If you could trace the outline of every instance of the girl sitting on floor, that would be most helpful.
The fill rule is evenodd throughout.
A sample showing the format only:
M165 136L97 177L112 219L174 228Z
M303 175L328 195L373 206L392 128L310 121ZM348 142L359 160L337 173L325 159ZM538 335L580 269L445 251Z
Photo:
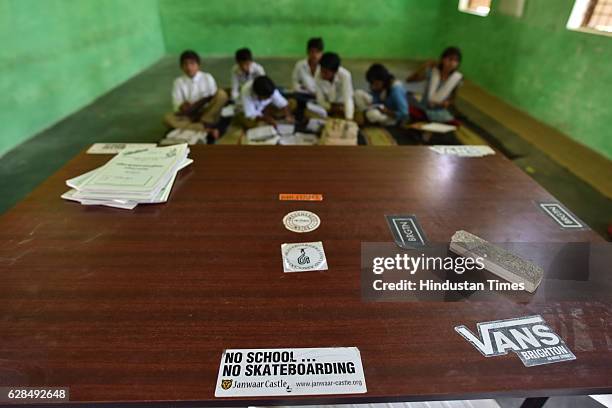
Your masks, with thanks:
M408 98L410 105L410 114L413 119L420 120L428 120L434 122L444 122L457 124L455 118L448 109L452 104L457 90L462 81L463 76L458 70L462 57L460 49L456 47L448 47L443 52L439 61L429 61L421 67L413 74L407 78ZM423 83L425 87L421 87L423 93L420 102L416 99L414 94Z
M366 79L370 86L369 92L364 90L357 90L355 93L355 104L359 112L362 112L369 123L378 124L385 126L392 126L397 124L408 117L408 105L405 88L387 69L384 65L376 63L369 68L366 74Z

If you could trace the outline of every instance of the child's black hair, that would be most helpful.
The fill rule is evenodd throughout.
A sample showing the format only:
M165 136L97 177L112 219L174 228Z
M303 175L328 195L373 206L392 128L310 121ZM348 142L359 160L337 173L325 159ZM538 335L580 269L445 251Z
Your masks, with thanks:
M264 75L265 76L260 76L254 79L252 88L255 94L258 96L266 99L272 96L272 95L276 89L276 85L274 83L269 77Z
M375 80L379 80L384 82L386 89L389 89L394 79L394 77L383 64L375 63L369 67L366 73L366 79L370 84Z
M248 48L239 48L235 53L235 58L236 62L240 62L251 61L253 60L252 51Z
M458 47L454 46L450 46L450 47L445 48L440 57L440 60L439 69L443 68L440 66L442 65L441 61L445 58L453 56L456 57L460 65L462 59L462 55L461 51Z
M321 37L318 37L314 38L310 38L307 43L307 51L312 50L310 49L315 49L321 52L324 50L324 43L322 38Z
M322 56L319 62L320 67L330 70L334 72L337 72L340 66L341 62L339 55L335 53L331 52L325 52Z
M181 53L179 60L180 65L182 66L184 62L188 61L189 60L196 61L200 66L201 62L201 61L200 57L197 52L196 52L192 50L186 50Z

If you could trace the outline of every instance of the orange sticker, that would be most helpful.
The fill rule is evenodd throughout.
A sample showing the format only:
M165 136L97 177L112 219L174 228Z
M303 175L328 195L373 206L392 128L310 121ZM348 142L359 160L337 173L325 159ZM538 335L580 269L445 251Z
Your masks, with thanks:
M279 194L279 200L286 201L322 201L323 199L323 195L321 194L281 194L283 193Z

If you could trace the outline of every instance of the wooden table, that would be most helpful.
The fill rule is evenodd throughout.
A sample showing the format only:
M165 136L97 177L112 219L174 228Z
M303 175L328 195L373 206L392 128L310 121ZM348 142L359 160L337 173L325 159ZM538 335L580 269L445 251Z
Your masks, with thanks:
M291 403L333 403L612 393L612 305L600 302L560 303L540 305L449 303L364 303L360 296L360 243L391 241L384 214L416 214L430 241L446 242L457 229L467 229L492 241L602 241L591 231L564 232L534 204L552 197L504 157L460 158L439 155L423 147L277 147L204 146L192 148L193 165L180 173L168 204L139 206L133 211L84 206L59 199L65 180L102 164L110 157L80 154L0 219L0 386L69 386L73 402L180 402L184 405L232 405ZM227 348L325 347L357 346L361 353L369 392L362 395L220 400L213 397L221 352ZM525 368L514 354L486 359L453 330L460 323L474 329L477 322L523 316L540 313L578 357L572 362ZM330 268L326 272L283 274L280 251L282 242L323 241ZM295 209L313 210L323 221L317 230L302 236L284 229L281 217ZM322 193L324 202L279 202L278 193Z

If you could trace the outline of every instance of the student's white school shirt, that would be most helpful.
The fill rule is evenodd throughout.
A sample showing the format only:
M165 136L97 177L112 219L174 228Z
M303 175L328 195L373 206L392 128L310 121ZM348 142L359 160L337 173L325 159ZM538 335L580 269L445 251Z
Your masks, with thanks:
M438 68L434 67L431 72L431 77L429 83L429 87L427 90L427 102L441 103L448 99L457 86L461 83L463 77L461 73L455 70L445 81L441 81L441 74Z
M266 107L271 104L280 109L284 108L288 105L288 101L282 96L278 89L275 89L271 97L263 100L260 100L255 94L253 90L253 79L244 84L241 90L240 100L237 108L242 111L247 119L252 119L263 116L263 112Z
M332 103L340 103L344 104L345 118L352 120L354 115L353 87L351 73L343 67L339 67L332 82L323 79L318 71L315 77L316 85L316 99L317 103L327 109L329 109Z
M316 94L316 84L315 77L319 72L319 66L317 65L314 76L309 65L308 59L304 59L297 62L294 67L292 75L292 86L294 91L308 93L314 95Z
M215 96L217 90L217 86L214 78L211 74L200 71L198 71L196 75L192 78L186 75L183 75L175 79L173 86L172 95L173 107L176 112L181 104L185 102L193 103L203 98Z
M231 83L232 87L231 92L231 98L234 100L239 99L241 87L247 82L256 78L256 77L265 75L265 71L263 67L259 64L253 61L252 61L248 73L244 73L240 68L238 64L236 64L232 67L231 74Z

